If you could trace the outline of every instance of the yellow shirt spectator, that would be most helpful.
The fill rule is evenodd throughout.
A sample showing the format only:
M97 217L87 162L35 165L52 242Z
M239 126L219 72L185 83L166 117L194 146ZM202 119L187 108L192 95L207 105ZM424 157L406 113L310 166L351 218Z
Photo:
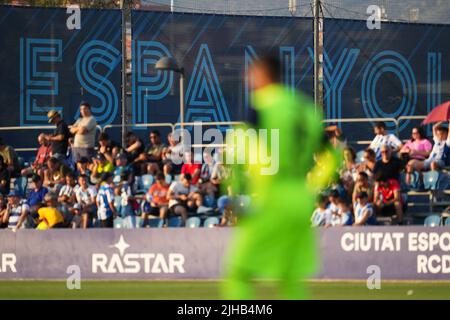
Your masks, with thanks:
M112 172L114 171L114 167L113 164L108 161L106 161L102 163L99 163L97 170L97 171L99 174Z
M43 230L51 228L55 225L59 223L63 223L64 222L64 218L62 214L55 208L49 207L44 207L38 210L39 220L42 222L38 225L37 229Z

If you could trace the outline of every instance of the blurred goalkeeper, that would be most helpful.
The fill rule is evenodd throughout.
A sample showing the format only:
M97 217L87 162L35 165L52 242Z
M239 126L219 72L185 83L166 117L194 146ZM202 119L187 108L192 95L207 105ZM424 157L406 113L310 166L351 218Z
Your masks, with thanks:
M269 150L277 150L272 144L278 144L278 170L275 174L262 174L264 165L261 161L255 164L233 165L232 192L253 195L251 207L236 229L225 263L225 279L222 290L225 299L255 299L252 279L278 279L280 298L289 299L305 299L307 295L301 280L314 274L317 268L317 262L314 230L310 226L310 219L318 190L328 185L340 162L339 154L330 146L325 143L320 111L315 111L314 105L309 98L280 83L280 63L275 57L265 57L255 61L250 69L248 80L253 90L252 101L253 107L249 112L246 128L263 129L267 129L269 137L271 130L278 130L278 138L262 143L260 138L258 148ZM237 150L238 138L231 139L227 136L228 150ZM247 145L246 152L250 152Z

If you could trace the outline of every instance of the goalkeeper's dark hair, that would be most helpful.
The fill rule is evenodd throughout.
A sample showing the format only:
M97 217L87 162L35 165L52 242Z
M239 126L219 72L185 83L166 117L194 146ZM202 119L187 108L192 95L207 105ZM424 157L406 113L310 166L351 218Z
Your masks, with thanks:
M275 82L279 82L281 78L281 65L280 61L277 56L270 54L260 57L254 61L253 65L256 66L263 68L271 79Z

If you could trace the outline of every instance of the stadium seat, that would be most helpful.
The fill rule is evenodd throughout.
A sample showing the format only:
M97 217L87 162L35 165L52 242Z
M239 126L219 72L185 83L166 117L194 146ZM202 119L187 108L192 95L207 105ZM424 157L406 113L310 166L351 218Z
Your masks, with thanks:
M188 219L187 218L186 225L184 225L188 228L198 228L200 226L201 222L200 218L196 217L192 217Z
M122 225L123 219L118 217L119 218L115 218L114 221L114 228L116 229L120 229L124 226Z
M424 188L427 190L436 190L438 187L439 176L439 172L437 171L429 171L423 173Z
M440 225L441 221L441 217L438 215L431 215L427 217L426 218L424 222L424 226L432 227L436 227Z
M18 159L19 165L21 169L25 167L25 162L24 158L19 156Z
M409 174L410 178L410 182L408 184L406 181L407 174L406 173L402 174L401 180L402 186L402 190L406 190L419 191L423 189L423 186L421 181L419 172L415 171L413 173Z
M141 176L138 183L138 188L137 193L143 194L147 193L154 181L154 177L150 174L146 174L146 175Z
M215 217L210 217L206 219L204 223L204 227L206 228L210 228L215 227L213 226L219 224L219 218Z
M162 228L164 223L164 220L159 218L150 218L152 219L148 219L148 223L147 226L151 228Z
M359 163L364 162L364 154L365 150L361 150L357 152L356 155L356 163Z
M134 216L128 216L124 218L122 218L122 227L125 229L133 229L138 227L138 224L137 217L133 215Z
M170 175L166 175L165 178L165 180L167 184L171 184L173 179L172 175L168 174Z
M447 217L444 224L446 226L450 226L450 217Z
M26 177L21 176L17 178L16 178L14 182L14 190L18 192L22 198L26 196L27 187L28 183L28 178Z
M173 218L169 218L168 223L168 227L182 227L183 223L183 221L181 217L171 217Z
M29 158L28 162L30 165L35 162L36 158L36 156L33 156Z

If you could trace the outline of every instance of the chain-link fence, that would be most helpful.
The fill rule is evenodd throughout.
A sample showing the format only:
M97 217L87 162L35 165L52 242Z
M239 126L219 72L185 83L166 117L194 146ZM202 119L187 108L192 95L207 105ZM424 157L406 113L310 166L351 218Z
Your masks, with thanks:
M120 8L122 2L130 4L132 8L139 10L153 10L179 12L245 15L272 16L290 16L303 17L312 16L312 0L77 0L0 0L0 4L7 4L27 6L39 6L64 7L73 4L77 4L84 8ZM382 20L413 23L425 23L448 24L450 16L450 0L321 0L324 18L333 18L365 20L369 16L368 7L374 5L379 8Z

